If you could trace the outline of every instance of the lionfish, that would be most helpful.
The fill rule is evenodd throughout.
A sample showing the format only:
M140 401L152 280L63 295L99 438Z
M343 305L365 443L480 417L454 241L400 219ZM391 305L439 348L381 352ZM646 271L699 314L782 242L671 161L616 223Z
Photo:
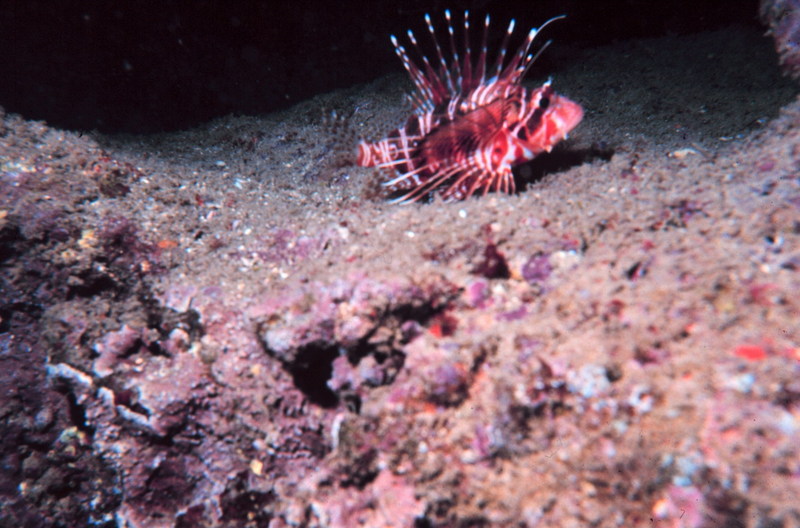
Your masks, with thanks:
M580 105L554 92L549 80L536 89L525 89L520 83L537 56L529 53L532 43L539 32L551 22L564 16L556 17L529 31L523 44L511 58L506 60L508 44L516 23L511 19L499 52L492 66L487 64L487 40L490 18L486 15L479 52L474 59L469 36L469 12L464 13L463 58L457 48L450 12L445 11L449 36L449 64L446 60L429 15L425 19L434 44L438 64L436 68L422 52L412 31L407 31L409 42L421 60L415 62L393 34L390 41L417 89L409 96L414 112L403 126L390 133L387 138L374 143L359 142L358 166L379 168L390 172L393 177L382 184L391 192L404 192L392 202L414 202L437 191L445 201L464 200L477 192L502 191L511 194L516 190L511 167L531 160L544 151L548 152L580 122L584 113Z

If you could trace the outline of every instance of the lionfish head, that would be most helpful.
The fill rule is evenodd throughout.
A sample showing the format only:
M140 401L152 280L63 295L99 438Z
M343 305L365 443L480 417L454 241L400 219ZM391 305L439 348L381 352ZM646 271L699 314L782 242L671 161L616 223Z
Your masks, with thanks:
M549 82L538 88L533 90L529 93L530 111L523 115L515 132L518 143L525 152L524 159L529 160L543 151L549 152L558 142L566 138L569 133L579 124L583 116L583 110L580 105L569 99L554 92Z

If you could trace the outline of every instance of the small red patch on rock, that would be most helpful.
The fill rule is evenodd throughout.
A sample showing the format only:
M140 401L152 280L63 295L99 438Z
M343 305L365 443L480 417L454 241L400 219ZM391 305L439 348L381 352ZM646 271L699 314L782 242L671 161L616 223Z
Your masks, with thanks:
M739 357L751 361L759 361L765 359L767 355L765 350L761 346L744 344L737 346L734 350L734 354Z

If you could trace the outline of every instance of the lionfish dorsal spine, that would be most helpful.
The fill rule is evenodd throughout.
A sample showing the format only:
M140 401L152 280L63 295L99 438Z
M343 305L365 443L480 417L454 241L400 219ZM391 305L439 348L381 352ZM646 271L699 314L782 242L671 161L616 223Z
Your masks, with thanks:
M430 15L426 13L425 18L428 30L431 36L439 63L439 77L442 84L446 85L448 95L449 94L453 94L457 92L448 66L443 54L432 23Z
M530 67L547 47L553 42L549 40L540 47L535 54L529 54L530 49L537 35L547 26L552 22L566 18L566 15L558 15L547 20L538 28L532 28L529 32L525 42L519 51L515 67L519 70L518 79L522 80L526 74Z
M493 67L494 73L494 78L499 80L505 58L510 37L513 32L515 25L515 21L513 18L509 24L498 53Z
M469 35L470 26L469 23L469 11L465 11L464 20L464 47L465 51L463 65L461 69L462 74L461 85L462 93L466 93L469 89L468 83L472 77L472 59Z
M451 56L453 57L454 70L455 76L456 74L455 85L460 93L463 89L463 76L461 66L461 60L455 44L455 38L452 24L451 15L449 10L445 10L445 16L447 23L449 38Z
M485 83L485 75L486 71L485 67L488 50L488 37L490 21L490 16L487 14L485 18L484 26L481 39L481 49L478 61L478 69L474 78L471 83L470 90Z
M391 35L390 39L395 49L395 51L416 87L417 89L413 95L415 98L418 93L419 95L426 98L430 95L427 92L427 87L424 81L422 73L411 61L405 49L394 35ZM409 31L409 38L413 38L413 34Z

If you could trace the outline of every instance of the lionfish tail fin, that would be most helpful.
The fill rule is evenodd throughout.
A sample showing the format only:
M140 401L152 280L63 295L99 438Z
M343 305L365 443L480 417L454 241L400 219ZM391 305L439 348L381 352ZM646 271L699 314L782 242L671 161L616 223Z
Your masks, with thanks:
M313 169L306 174L307 178L331 181L337 180L341 169L357 165L357 156L354 152L354 146L358 144L359 138L356 128L353 123L352 115L341 114L335 110L326 109L323 113L320 128L325 141L320 153L316 157Z

